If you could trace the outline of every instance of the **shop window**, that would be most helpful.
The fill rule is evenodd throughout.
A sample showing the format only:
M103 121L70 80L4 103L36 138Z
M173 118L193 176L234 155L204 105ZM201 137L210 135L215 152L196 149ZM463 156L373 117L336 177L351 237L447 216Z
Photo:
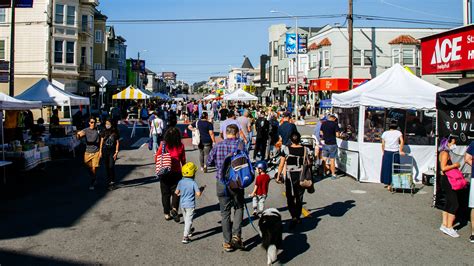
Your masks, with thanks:
M356 66L360 66L362 65L361 54L361 50L354 50L353 53L353 65Z
M338 114L339 119L338 120L339 125L341 129L341 138L348 141L358 141L358 134L359 108L334 108L334 112Z
M408 66L413 66L415 61L414 57L415 57L414 49L403 49L402 54L403 65Z

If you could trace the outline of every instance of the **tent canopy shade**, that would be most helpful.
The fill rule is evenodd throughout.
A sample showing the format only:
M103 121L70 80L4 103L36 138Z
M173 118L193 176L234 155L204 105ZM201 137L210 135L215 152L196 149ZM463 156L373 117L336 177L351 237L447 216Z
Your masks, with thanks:
M86 105L90 105L89 98L76 95L63 90L58 87L50 82L43 78L31 87L19 95L15 97L20 100L33 101L40 101L42 105L49 106L71 106Z
M19 100L15 98L9 96L5 94L0 92L0 110L22 110L37 109L41 109L43 104L39 101L29 101Z
M129 86L120 92L112 96L113 99L118 100L120 99L125 100L135 100L148 99L152 98L152 96L145 92L139 89L135 88L131 86Z
M456 107L460 108L473 109L474 107L474 82L472 82L444 91L437 93L436 104L437 108L451 108Z
M332 97L332 103L334 107L348 108L360 106L368 106L388 108L413 109L418 109L431 110L435 108L436 93L441 92L443 89L423 80L412 74L405 69L400 64L396 64L378 76L362 85L350 91L340 94L334 94Z
M257 101L258 99L259 98L247 92L242 89L239 89L227 95L224 95L224 100L229 101Z

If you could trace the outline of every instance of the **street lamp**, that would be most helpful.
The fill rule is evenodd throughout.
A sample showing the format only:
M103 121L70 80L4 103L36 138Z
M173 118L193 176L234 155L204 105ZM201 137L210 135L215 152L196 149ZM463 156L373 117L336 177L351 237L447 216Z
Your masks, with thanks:
M295 25L296 45L296 68L295 93L296 91L295 98L295 104L294 106L295 118L298 119L298 110L299 90L299 44L298 23L298 17L281 11L275 10L271 10L270 13L279 13L289 17L295 19Z
M145 49L146 50L139 50L137 53L138 74L137 75L137 85L138 89L141 89L140 78L140 53L144 53L149 51Z

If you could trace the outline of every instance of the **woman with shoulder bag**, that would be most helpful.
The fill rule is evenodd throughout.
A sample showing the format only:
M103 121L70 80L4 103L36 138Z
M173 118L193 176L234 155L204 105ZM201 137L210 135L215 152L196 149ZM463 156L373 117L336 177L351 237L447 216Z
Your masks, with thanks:
M163 120L159 117L156 111L153 112L153 117L154 117L150 122L150 138L152 138L153 144L152 146L153 154L156 154L157 149L159 144L161 140L162 134L164 128L164 124Z
M181 221L178 215L179 203L179 197L174 193L178 183L182 176L181 171L182 165L186 164L185 148L181 141L181 133L177 127L171 127L165 132L164 139L161 143L156 153L156 158L160 158L162 154L169 153L171 160L171 167L170 171L163 175L160 180L160 184L162 199L163 210L165 215L165 219L169 220L173 219L177 222ZM155 159L155 163L159 164L159 159Z
M102 153L102 157L104 160L104 164L106 169L107 181L110 190L115 189L115 164L119 152L120 140L119 142L120 136L118 131L113 125L112 120L108 119L105 123L105 130L101 134L100 149Z
M454 230L453 225L455 218L456 213L459 207L459 197L458 192L461 190L455 190L451 184L448 176L451 175L450 171L454 171L459 170L460 164L458 163L453 163L450 156L450 152L456 148L456 139L451 136L441 140L439 148L439 168L441 172L440 179L440 183L442 190L444 190L446 197L446 202L442 214L442 224L440 230L444 233L450 236L456 238L460 235Z
M200 154L199 159L201 167L201 171L205 173L207 172L207 167L206 163L211 149L212 149L213 143L215 143L214 128L212 123L208 121L208 112L203 112L201 119L192 124L187 127L194 132L198 132L199 138L198 144L199 154Z
M305 163L305 158L306 148L300 144L301 140L301 135L297 132L293 132L290 137L291 144L284 149L282 149L281 157L276 180L280 184L283 180L285 185L287 202L289 211L292 217L292 220L290 224L290 229L294 229L296 225L301 223L301 216L303 201L303 197L305 189L300 185L301 177Z

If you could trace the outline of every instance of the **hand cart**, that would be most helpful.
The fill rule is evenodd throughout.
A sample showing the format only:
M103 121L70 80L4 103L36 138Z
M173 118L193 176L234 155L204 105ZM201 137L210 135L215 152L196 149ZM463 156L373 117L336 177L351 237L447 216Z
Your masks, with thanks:
M414 161L413 157L408 154L402 156L398 152L393 155L392 164L392 175L391 192L394 193L398 190L406 191L404 190L410 190L412 197L415 190L415 185L413 175Z

